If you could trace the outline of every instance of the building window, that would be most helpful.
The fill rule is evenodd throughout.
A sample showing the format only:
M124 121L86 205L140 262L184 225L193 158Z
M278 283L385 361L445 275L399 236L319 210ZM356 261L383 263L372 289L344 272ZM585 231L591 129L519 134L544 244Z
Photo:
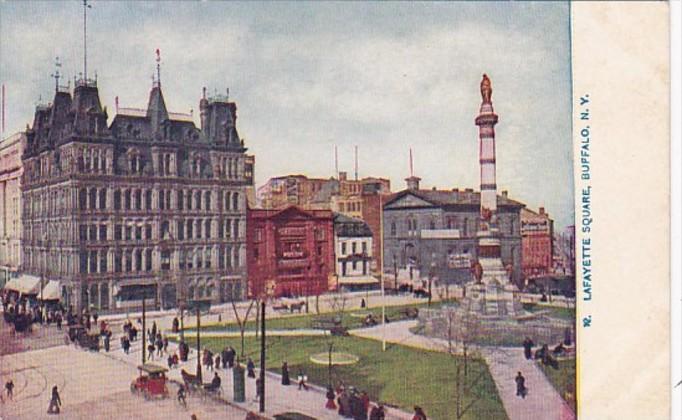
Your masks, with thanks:
M124 197L124 205L126 210L130 210L131 208L131 191L129 190L125 190Z
M221 220L219 220L218 223L218 236L220 239L224 238L224 222Z
M184 270L186 266L185 257L186 259L186 254L185 250L181 249L178 252L179 269L182 270Z
M137 240L141 240L142 238L142 226L136 226L135 229L135 239Z
M100 256L99 266L100 264L99 271L101 273L105 273L108 271L107 262L107 255L106 251L101 251L100 254L99 258Z
M170 232L170 226L168 221L163 221L161 225L161 238L164 239L164 240L169 238Z
M106 209L106 189L101 189L99 192L99 209Z
M390 232L391 236L396 236L396 224L395 222L391 222L390 228Z
M226 268L230 269L233 267L232 260L232 249L229 245L228 247L226 247L225 255L226 261Z
M185 227L184 225L184 221L180 220L178 221L177 222L177 232L178 240L184 240L185 233L184 231Z
M96 273L97 271L97 251L90 251L89 260L89 272L92 273Z
M117 210L121 210L121 191L119 190L115 190L114 193L114 209Z
M82 210L86 210L87 206L87 190L85 189L80 189L79 194L79 209Z
M235 192L233 195L232 200L232 210L234 211L238 211L239 209L239 193Z
M135 209L137 210L141 210L142 206L142 194L141 190L136 190L135 193Z
M352 242L351 245L352 250L352 254L355 255L357 253L356 242Z
M132 250L127 250L126 252L125 265L125 271L128 272L132 272L132 267L133 267L132 263L133 255Z
M114 226L114 240L122 240L122 226L119 224L118 224Z
M88 255L87 251L81 251L79 256L80 262L80 273L83 274L87 273L88 269Z
M177 191L177 202L178 210L183 210L184 204L184 192L180 190L181 191Z
M208 191L207 190L204 194L204 199L205 203L204 204L205 210L210 211L211 209L211 193Z
M204 256L205 266L207 268L211 268L211 262L212 264L211 257L211 253L212 253L210 248L206 248L204 252Z
M362 243L362 252L363 254L367 254L367 243L368 242L364 241Z
M202 192L198 191L194 193L195 207L197 210L201 210L201 193Z
M145 237L147 240L151 240L152 238L152 225L150 224L146 224L145 227Z
M188 219L187 222L187 239L192 239L193 237L193 221L192 219Z
M125 229L125 240L130 241L128 240L132 240L132 227L130 226L126 226Z
M218 191L218 195L217 200L218 210L221 211L223 210L223 191Z
M186 198L187 210L192 210L192 196L191 191L188 191L186 195Z
M99 240L102 241L106 241L107 239L107 226L103 224L99 226Z
M165 210L165 192L164 190L160 190L159 193L159 209L163 210L164 208Z
M346 242L342 242L341 247L341 253L342 255L346 255L347 251L347 246Z
M135 271L142 271L142 251L138 249L135 252Z
M122 255L120 252L116 252L114 256L114 271L117 272L121 272L122 270Z
M87 240L87 225L79 225L79 238L82 242L83 241Z
M205 238L210 239L211 237L211 220L206 220L205 223Z
M233 235L231 235L232 227L232 219L227 219L226 222L226 229L225 234L226 232L226 237L229 238Z
M170 269L170 265L171 253L169 250L163 250L161 253L161 270L166 271Z
M89 225L89 238L87 238L91 241L96 241L97 239L97 226L95 225Z

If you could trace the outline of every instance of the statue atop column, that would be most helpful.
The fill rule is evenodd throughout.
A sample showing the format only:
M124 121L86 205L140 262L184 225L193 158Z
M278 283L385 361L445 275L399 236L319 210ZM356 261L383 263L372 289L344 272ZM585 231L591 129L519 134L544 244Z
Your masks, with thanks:
M484 103L491 103L491 99L492 91L491 82L487 75L488 74L483 74L483 78L480 85L481 94L483 102Z

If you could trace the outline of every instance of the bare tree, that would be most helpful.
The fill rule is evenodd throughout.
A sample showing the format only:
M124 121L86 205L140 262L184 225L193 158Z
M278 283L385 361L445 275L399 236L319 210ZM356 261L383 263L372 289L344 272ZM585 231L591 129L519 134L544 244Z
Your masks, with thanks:
M249 315L256 301L255 300L251 300L242 320L238 310L234 299L231 299L231 303L240 332L241 342L241 358L244 359L245 337L245 330Z
M469 376L469 366L472 356L476 357L476 352L472 350L472 345L480 334L480 321L470 309L470 300L465 300L459 308L442 310L445 323L445 352L453 357L456 365L454 378L455 384L454 394L455 400L455 419L462 419L483 396L479 395L477 386L485 374L484 369L474 377Z

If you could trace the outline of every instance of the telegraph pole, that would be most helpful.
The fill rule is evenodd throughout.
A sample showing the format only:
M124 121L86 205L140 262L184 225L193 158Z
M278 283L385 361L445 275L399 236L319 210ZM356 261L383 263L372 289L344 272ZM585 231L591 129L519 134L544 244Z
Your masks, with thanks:
M261 333L260 376L260 393L259 412L264 413L265 411L265 373L266 365L265 361L266 355L265 343L266 339L265 325L265 311L266 307L265 298L261 301Z
M197 303L196 307L197 325L197 371L196 375L200 382L202 380L201 361L201 357L200 334L200 307Z
M142 348L142 362L143 366L146 360L146 293L143 294L142 311L142 344L141 342Z

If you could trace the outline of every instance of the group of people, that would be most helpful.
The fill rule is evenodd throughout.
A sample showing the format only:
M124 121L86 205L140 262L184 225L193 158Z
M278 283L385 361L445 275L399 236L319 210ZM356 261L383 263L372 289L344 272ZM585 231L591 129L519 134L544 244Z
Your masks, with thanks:
M533 353L533 348L535 344L531 338L527 337L523 340L524 355L527 360L541 360L543 365L550 366L558 370L558 364L557 357L566 355L569 351L568 347L572 346L572 337L570 329L567 328L564 335L564 340L557 345L550 351L548 344L544 344Z

